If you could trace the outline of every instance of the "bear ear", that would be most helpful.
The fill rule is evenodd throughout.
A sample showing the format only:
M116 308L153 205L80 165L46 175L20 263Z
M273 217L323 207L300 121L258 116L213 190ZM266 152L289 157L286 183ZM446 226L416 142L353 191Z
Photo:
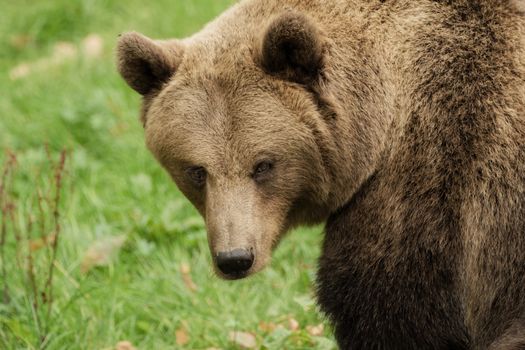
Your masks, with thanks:
M271 22L264 34L262 44L262 64L264 69L271 74L274 74L288 80L303 84L308 84L314 82L319 76L322 70L324 61L325 42L322 33L312 21L303 14L291 11L281 15Z
M164 41L154 41L138 33L130 32L121 35L118 41L117 48L117 57L118 71L131 88L132 88L142 95L146 95L160 88L175 72L181 61L183 52L183 47L176 40Z

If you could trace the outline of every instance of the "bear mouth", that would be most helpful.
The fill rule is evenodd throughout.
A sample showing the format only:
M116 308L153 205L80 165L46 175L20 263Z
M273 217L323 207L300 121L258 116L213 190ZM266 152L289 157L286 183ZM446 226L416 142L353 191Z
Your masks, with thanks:
M231 281L240 280L244 279L250 275L250 273L248 272L243 272L239 273L225 274L221 273L221 277L226 280Z
M219 278L226 281L232 281L241 280L249 277L257 272L258 271L252 268L248 270L240 272L237 272L225 273L218 268L216 264L214 264L213 268L214 266L215 275Z

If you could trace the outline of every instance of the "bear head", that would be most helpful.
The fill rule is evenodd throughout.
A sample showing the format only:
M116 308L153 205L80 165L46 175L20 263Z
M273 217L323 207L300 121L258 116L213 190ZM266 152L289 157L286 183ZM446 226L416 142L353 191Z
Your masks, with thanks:
M326 45L323 33L310 18L300 13L286 11L248 29L231 20L229 25L211 25L194 37L183 40L156 41L134 32L120 36L117 51L119 72L129 85L143 96L142 121L144 125L147 146L173 179L179 188L205 219L209 244L218 276L229 279L242 278L262 269L270 261L272 250L289 229L302 224L322 223L334 208L332 201L334 177L330 159L336 147L327 122L331 117L330 101L321 94Z

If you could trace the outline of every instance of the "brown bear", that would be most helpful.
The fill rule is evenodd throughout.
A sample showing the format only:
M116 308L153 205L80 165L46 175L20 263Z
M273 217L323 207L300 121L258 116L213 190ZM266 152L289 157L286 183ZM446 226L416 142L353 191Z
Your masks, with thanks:
M243 0L195 35L183 40L155 41L134 32L121 35L118 45L118 69L129 85L143 96L142 118L148 147L205 219L209 243L217 273L227 279L243 278L262 269L270 261L271 251L286 232L296 226L326 222L325 237L318 273L318 302L334 324L336 337L341 349L493 349L525 349L525 15L522 0Z

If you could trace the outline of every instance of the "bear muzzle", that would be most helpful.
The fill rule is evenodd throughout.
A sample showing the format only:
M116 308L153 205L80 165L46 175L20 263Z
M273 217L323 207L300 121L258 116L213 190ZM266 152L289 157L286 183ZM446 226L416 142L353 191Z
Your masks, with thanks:
M236 249L229 251L219 252L215 257L215 262L219 271L223 273L228 279L239 279L243 278L247 276L249 271L253 265L255 258L252 248L248 249L242 248L240 249Z

